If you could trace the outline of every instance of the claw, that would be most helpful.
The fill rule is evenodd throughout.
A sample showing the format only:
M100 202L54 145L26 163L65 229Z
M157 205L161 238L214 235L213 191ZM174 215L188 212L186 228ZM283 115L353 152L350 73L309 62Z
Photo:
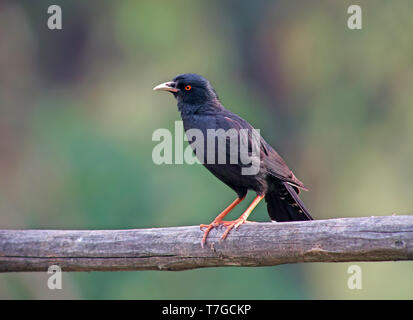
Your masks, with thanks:
M241 202L244 200L245 196L241 198L238 198L232 203L216 217L212 223L208 225L206 224L202 224L200 225L200 229L207 228L204 233L201 244L203 248L208 234L214 227L218 227L221 223L222 224L226 223L225 222L221 220L236 206Z
M227 228L221 238L221 240L224 240L232 229L235 228L236 231L240 225L247 222L246 219L246 218L241 217L233 221L229 221Z
M201 245L203 248L206 242L206 239L209 233L213 228L217 227L222 224L224 225L227 222L225 221L218 221L214 220L211 224L207 225L205 224L201 224L200 227L201 231L203 228L207 228L204 232L204 234L201 243Z
M240 202L245 198L239 198L237 199L219 215L215 219L210 225L202 224L200 225L200 229L206 228L201 242L201 246L204 247L207 237L209 233L213 228L218 227L222 225L227 227L224 233L220 239L224 240L233 228L238 229L239 226L244 223L248 223L247 219L250 214L255 207L264 197L264 195L257 195L257 196L244 213L237 219L233 221L224 221L222 220L227 213Z

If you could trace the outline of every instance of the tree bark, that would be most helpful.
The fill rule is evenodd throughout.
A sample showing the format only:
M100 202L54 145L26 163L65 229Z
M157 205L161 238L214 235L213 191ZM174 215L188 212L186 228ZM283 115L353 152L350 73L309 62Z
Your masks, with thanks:
M241 225L238 230L232 230L226 240L220 241L224 228L213 229L210 233L205 248L201 247L202 232L198 226L143 229L115 230L0 230L0 272L45 271L52 265L58 265L65 271L175 270L183 270L207 267L236 266L271 266L288 263L311 262L387 261L406 260L413 260L413 215L411 216L395 216L334 219L284 223L257 223Z

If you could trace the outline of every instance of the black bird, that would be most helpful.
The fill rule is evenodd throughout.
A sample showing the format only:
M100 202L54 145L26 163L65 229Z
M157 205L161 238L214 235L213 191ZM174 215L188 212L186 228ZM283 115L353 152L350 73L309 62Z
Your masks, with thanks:
M238 198L224 210L208 225L200 224L201 229L206 227L201 244L204 245L208 234L211 229L223 225L227 227L222 237L223 240L232 229L246 222L249 215L260 201L265 198L270 219L279 222L290 221L313 220L298 195L301 189L307 190L301 181L296 178L280 156L262 137L258 137L258 153L259 163L258 172L254 174L243 174L242 169L248 167L240 162L240 154L238 154L236 163L230 162L230 153L228 146L228 138L226 138L227 150L221 151L214 146L218 157L220 152L225 152L225 158L227 162L219 164L216 160L211 163L206 160L207 148L205 142L205 149L203 155L199 156L198 151L194 149L193 138L188 137L191 145L205 167L213 174L237 193ZM208 129L222 129L226 131L232 129L240 136L243 128L248 132L248 154L251 156L253 139L252 133L254 129L249 123L237 115L224 108L210 82L198 74L182 74L175 77L173 81L160 84L152 90L170 91L177 100L177 104L182 118L185 131L188 136L188 129L199 129L206 138ZM256 198L239 218L233 221L223 221L224 217L237 205L244 200L248 190L254 190L257 194ZM236 151L240 152L240 148Z

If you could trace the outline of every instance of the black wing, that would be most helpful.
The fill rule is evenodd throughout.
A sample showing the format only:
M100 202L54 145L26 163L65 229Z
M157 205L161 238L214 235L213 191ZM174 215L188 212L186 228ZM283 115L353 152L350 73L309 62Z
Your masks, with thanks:
M262 167L264 167L268 174L283 181L287 182L300 189L306 189L302 182L296 178L283 159L262 137L259 137L260 141L260 159L262 163ZM216 115L217 127L222 128L226 130L234 128L235 130L247 129L248 135L248 144L252 146L252 131L255 130L247 121L235 114L227 110Z

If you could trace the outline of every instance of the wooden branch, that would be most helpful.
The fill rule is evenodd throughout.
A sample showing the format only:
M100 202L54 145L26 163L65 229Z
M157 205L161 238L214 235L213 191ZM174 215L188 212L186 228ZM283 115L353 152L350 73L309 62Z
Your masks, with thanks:
M205 267L234 266L270 266L289 263L308 262L390 261L397 260L413 260L413 215L411 216L397 216L335 219L285 223L259 223L242 225L238 230L231 232L226 240L219 241L224 229L212 230L209 236L205 248L201 248L202 233L198 226L126 230L84 230L80 231L44 230L0 230L0 272L33 271L44 271L54 264L59 265L63 271L105 271L128 270L182 270Z

